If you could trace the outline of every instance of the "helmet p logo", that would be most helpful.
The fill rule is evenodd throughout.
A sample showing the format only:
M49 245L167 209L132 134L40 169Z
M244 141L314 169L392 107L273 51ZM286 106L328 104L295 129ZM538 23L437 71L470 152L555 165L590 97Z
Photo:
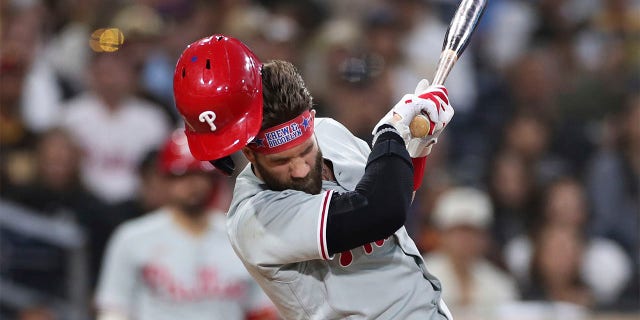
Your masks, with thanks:
M200 122L204 122L208 123L211 129L211 131L215 131L216 129L216 125L215 127L214 121L216 118L216 114L212 111L203 111L199 116L199 118Z

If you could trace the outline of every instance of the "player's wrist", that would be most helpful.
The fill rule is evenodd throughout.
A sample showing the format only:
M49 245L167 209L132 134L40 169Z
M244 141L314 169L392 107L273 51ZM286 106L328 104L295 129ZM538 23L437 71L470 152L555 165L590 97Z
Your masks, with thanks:
M393 139L403 144L403 141L400 132L394 126L390 124L384 124L377 128L374 134L371 145L374 146L378 143L384 141L388 140Z

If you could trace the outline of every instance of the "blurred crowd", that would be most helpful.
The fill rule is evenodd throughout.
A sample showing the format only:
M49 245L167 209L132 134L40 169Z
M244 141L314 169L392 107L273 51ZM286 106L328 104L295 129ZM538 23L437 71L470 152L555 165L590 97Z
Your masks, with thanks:
M428 161L425 180L414 201L408 228L431 271L443 281L445 299L458 319L524 319L522 314L553 312L575 313L640 313L640 0L490 0L474 38L446 82L456 115ZM289 60L302 72L319 116L335 118L367 142L373 126L404 93L412 91L420 78L432 78L448 23L459 1L441 0L0 0L0 202L14 204L47 221L68 221L78 226L85 238L87 313L91 313L91 302L108 238L119 224L163 206L166 181L156 168L157 149L181 123L172 100L173 65L188 43L212 34L233 35L247 44L263 62L275 59ZM69 253L48 240L25 233L26 226L10 222L17 216L0 213L0 314L21 319L63 319L52 302L70 298L62 279L70 278ZM118 27L125 41L115 52L94 52L88 44L93 30ZM229 203L234 179L222 179L211 208L224 211ZM9 284L37 293L18 300L7 288Z

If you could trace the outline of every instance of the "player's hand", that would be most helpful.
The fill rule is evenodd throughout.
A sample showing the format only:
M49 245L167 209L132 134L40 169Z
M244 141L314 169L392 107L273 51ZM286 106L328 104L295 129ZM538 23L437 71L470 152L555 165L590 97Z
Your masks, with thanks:
M436 112L426 114L429 120L430 129L427 135L422 138L418 138L410 137L406 142L407 150L412 158L417 158L424 157L430 153L433 145L437 142L439 136L447 125L451 120L454 114L454 110L449 102L447 89L443 86L430 86L428 80L423 79L416 88L415 95L423 99L431 101L436 106Z
M381 125L388 124L392 125L400 134L407 144L411 138L409 127L409 125L414 117L420 114L424 114L431 118L438 119L438 107L436 99L422 98L415 94L406 94L394 106L378 123L374 128L372 134L376 133ZM418 86L420 87L425 80L422 80Z

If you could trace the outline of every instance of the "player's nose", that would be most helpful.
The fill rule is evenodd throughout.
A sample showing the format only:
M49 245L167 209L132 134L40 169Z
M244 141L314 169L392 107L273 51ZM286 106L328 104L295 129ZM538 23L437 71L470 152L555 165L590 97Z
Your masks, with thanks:
M308 163L302 158L295 158L290 161L290 171L292 178L303 178L307 176L310 170L310 167Z

